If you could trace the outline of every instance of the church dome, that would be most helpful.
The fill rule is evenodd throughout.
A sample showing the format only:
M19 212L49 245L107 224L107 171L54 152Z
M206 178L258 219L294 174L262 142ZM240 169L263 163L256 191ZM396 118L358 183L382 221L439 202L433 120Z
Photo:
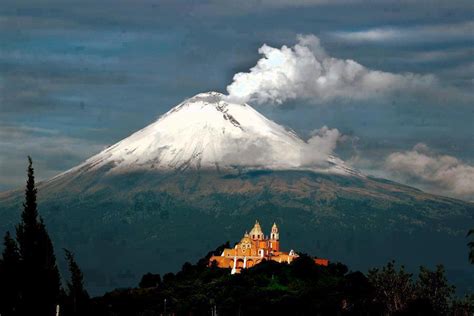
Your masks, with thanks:
M263 239L264 234L263 233L262 229L258 221L257 220L254 226L251 230L249 234L251 238L255 240L256 239Z

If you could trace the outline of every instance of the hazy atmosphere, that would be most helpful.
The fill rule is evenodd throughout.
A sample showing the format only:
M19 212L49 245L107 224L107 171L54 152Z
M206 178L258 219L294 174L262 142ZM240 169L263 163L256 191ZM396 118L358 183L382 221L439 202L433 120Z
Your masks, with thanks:
M61 1L43 1L39 4L5 0L0 8L0 191L23 186L27 154L33 156L39 180L47 179L76 165L99 151L151 123L176 104L200 92L216 91L228 94L231 100L247 102L271 119L294 130L311 144L316 139L325 150L333 151L350 165L366 173L406 183L430 192L474 201L474 44L473 1L284 1L84 1L74 4Z

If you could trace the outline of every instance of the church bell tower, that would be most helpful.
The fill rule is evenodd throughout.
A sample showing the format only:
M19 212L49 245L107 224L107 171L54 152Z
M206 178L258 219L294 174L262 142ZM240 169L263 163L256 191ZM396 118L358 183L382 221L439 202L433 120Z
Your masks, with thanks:
M276 223L274 223L271 229L270 240L269 239L270 247L273 251L279 251L279 231L277 226Z

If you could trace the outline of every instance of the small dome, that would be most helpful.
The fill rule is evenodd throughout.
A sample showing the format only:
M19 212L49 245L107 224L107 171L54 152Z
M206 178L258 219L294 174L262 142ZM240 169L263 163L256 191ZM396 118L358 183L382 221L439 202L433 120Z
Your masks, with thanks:
M241 239L240 243L250 243L251 241L251 239L247 236L245 236Z

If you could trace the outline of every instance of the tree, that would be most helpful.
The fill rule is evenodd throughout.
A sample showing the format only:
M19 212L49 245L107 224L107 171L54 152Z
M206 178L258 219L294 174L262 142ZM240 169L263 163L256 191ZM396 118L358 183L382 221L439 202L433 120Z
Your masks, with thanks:
M400 312L404 310L410 301L414 299L414 286L412 280L412 274L406 273L403 265L398 272L395 268L395 262L391 261L385 266L381 270L377 269L373 269L369 271L368 276L369 281L374 288L376 301L384 306L385 312L392 314L396 312Z
M54 315L55 307L58 302L61 287L60 282L60 277L55 258L53 246L42 218L39 218L37 206L37 190L35 184L34 172L31 157L28 157L29 164L27 171L28 175L25 193L25 201L23 205L23 211L21 215L21 221L17 227L17 239L21 261L21 278L20 282L21 292L20 314L25 315Z
M451 311L451 315L456 316L470 316L474 315L474 294L472 294L461 299L457 299L453 301Z
M141 280L139 283L139 287L142 288L149 288L158 287L161 283L161 278L160 274L158 274L146 273L146 274L142 276Z
M351 272L345 275L341 287L342 290L345 295L343 301L346 304L341 307L345 312L349 312L354 315L372 314L376 314L375 309L378 306L373 306L372 302L374 297L374 289L365 275L359 271Z
M454 286L449 285L446 277L444 268L442 265L438 265L435 271L431 271L424 267L420 267L418 279L415 285L415 291L417 298L428 301L431 305L434 312L439 315L447 315L449 311L449 307L455 290Z
M70 274L70 280L67 284L66 311L66 315L86 315L88 310L89 296L87 292L84 287L83 278L83 274L78 265L76 261L73 253L66 249L64 249L65 254Z
M15 241L11 236L9 232L7 232L4 238L4 249L2 255L2 259L0 263L0 315L10 316L11 315L15 315L17 306L19 305L20 292L19 281L20 274L19 273L20 257L17 245Z
M469 260L471 264L474 264L474 240L471 241L467 243L469 244L467 244L470 250L469 251ZM472 229L468 232L467 237L472 236L474 237L474 229Z

